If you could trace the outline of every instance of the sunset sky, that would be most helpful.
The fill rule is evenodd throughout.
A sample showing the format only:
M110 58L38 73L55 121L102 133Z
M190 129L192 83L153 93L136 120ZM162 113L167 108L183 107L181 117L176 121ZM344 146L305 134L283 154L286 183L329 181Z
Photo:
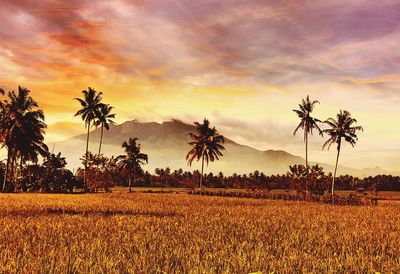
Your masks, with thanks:
M16 89L19 84L32 90L32 95L44 110L49 128L47 139L48 143L84 133L84 127L79 118L72 118L79 106L72 98L79 97L82 90L90 86L104 93L104 101L115 107L118 123L133 119L161 122L175 117L189 123L207 116L221 133L240 143L250 145L261 150L281 149L300 156L305 155L301 136L291 136L299 121L292 111L306 94L320 101L314 115L322 120L335 116L340 109L348 109L364 128L356 147L345 146L340 163L350 167L379 167L400 171L400 1L327 1L205 0L199 1L185 0L122 0L114 1L100 0L42 1L0 0L0 87L7 90ZM335 150L321 151L323 139L313 135L310 147L310 159L334 164Z

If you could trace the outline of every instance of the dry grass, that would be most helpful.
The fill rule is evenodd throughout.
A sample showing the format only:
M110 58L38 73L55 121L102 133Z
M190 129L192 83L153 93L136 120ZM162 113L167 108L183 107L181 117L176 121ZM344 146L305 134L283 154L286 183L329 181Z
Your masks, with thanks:
M400 202L382 202L376 207L333 206L311 203L196 196L181 194L118 194L78 195L0 194L0 272L51 273L55 272L108 273L122 272L149 273L165 272L170 273L244 273L254 271L289 273L304 272L400 272Z

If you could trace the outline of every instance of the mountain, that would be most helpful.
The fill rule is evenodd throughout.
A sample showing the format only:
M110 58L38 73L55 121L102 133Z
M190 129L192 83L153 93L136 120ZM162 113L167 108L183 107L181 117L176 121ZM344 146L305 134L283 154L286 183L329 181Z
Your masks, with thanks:
M110 130L104 132L102 153L109 156L122 154L122 150L121 145L123 141L127 140L131 137L137 137L144 153L149 154L149 164L144 167L147 170L153 172L155 168L162 168L169 167L172 169L177 169L181 168L185 170L198 169L201 167L198 163L194 163L192 168L188 167L186 162L185 157L190 147L188 144L189 139L188 132L195 132L195 126L187 124L177 120L160 123L153 122L142 123L135 120L116 125L111 126ZM282 174L287 172L289 165L300 164L304 164L305 160L301 157L293 155L285 151L279 150L271 150L261 151L248 146L239 144L226 137L224 156L220 160L210 164L206 169L206 172L212 172L216 173L220 171L226 174L230 174L235 173L239 174L248 173L258 170L268 174ZM84 153L86 139L86 135L84 134L55 144L55 151L60 151L67 158L70 168L76 168L81 165L79 159ZM379 169L355 169L339 167L339 174L349 174L363 177L372 175L388 173L389 172ZM89 148L93 152L98 152L98 142L100 138L100 129L91 131ZM328 172L333 171L333 166L321 163L320 165Z

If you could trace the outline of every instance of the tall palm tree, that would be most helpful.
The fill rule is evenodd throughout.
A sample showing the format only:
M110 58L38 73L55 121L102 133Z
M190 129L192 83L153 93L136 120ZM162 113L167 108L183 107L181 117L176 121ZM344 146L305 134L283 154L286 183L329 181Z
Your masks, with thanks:
M5 110L5 103L2 101L0 101L0 144L3 145L4 141L4 136L2 134L2 122L6 119ZM5 91L4 90L0 88L0 95L4 95L5 93Z
M189 132L189 137L194 141L188 142L193 148L187 153L186 159L190 167L195 158L197 161L202 160L202 164L200 180L199 185L201 189L203 186L204 164L205 160L208 166L209 161L213 162L216 158L218 161L220 156L223 156L221 150L225 150L225 147L222 145L225 141L224 137L217 132L216 127L210 128L210 122L206 118L201 125L199 122L194 122L195 127L196 125L197 135Z
M125 151L125 155L121 155L117 157L118 166L128 178L129 188L129 192L131 192L131 188L132 180L137 175L143 172L141 165L148 163L148 155L141 152L141 146L137 142L138 138L134 137L135 138L129 138L129 140L122 143L122 147Z
M77 98L73 98L80 103L82 108L78 111L76 113L73 117L80 116L85 123L85 128L87 128L87 135L85 155L89 154L88 153L89 141L90 129L92 124L99 116L99 110L103 104L101 103L102 97L102 92L97 93L97 92L89 86L88 90L82 90L83 99ZM84 175L84 184L86 184L86 166L85 164Z
M5 128L6 115L5 112L5 105L2 100L1 102L0 100L0 149L4 147L5 145L4 140L5 142L5 136L3 131ZM4 185L7 178L6 179L6 175L8 167L5 164L4 168L3 177L3 185ZM5 91L4 90L0 88L0 95L4 95L5 93ZM3 189L3 187L0 188L1 189Z
M44 121L45 118L42 110L38 109L38 104L29 96L30 90L18 86L18 94L13 91L7 93L8 98L3 104L4 118L2 121L1 131L4 138L4 144L7 148L7 171L4 179L3 190L4 192L7 179L8 171L10 171L10 176L13 180L15 162L19 157L20 163L20 175L22 175L22 166L25 161L38 161L38 155L45 156L48 150L47 146L44 143L44 136L47 126Z
M116 114L111 113L113 109L113 107L109 105L103 104L102 103L99 109L99 114L98 118L95 122L95 127L101 126L101 131L99 147L98 155L102 154L101 153L101 149L103 138L103 129L109 130L110 129L110 125L115 124L114 120Z
M311 114L314 109L315 105L319 103L317 100L311 101L308 95L307 95L306 99L302 99L301 103L299 105L299 109L297 110L292 110L297 114L300 119L300 123L295 130L293 134L294 136L300 128L303 129L304 133L304 141L306 145L306 150L305 148L306 156L306 167L308 167L308 138L309 134L313 135L313 129L316 129L321 136L323 135L321 130L317 124L322 122L321 121L311 116Z
M360 126L352 126L357 123L357 120L351 117L351 114L345 110L341 110L337 115L337 121L333 118L329 118L324 122L331 128L323 130L323 132L329 134L329 139L324 143L323 148L327 147L329 149L332 144L335 143L337 144L337 154L335 168L331 188L331 194L334 195L334 188L335 180L338 164L342 140L343 139L354 147L358 139L356 132L359 131L363 131L363 128Z

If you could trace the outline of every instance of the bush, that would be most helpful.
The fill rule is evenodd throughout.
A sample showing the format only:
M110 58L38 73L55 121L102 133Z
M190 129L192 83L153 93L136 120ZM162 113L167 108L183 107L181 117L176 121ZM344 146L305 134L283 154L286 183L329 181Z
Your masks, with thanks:
M192 190L187 193L193 195L216 196L227 197L245 198L262 199L282 200L297 201L304 201L315 202L338 205L363 205L374 204L374 201L366 199L365 197L358 196L353 194L345 195L335 195L333 196L329 194L323 195L323 196L315 194L309 194L305 192L300 192L296 194L286 193L272 193L264 191L254 192L241 191L205 190Z

